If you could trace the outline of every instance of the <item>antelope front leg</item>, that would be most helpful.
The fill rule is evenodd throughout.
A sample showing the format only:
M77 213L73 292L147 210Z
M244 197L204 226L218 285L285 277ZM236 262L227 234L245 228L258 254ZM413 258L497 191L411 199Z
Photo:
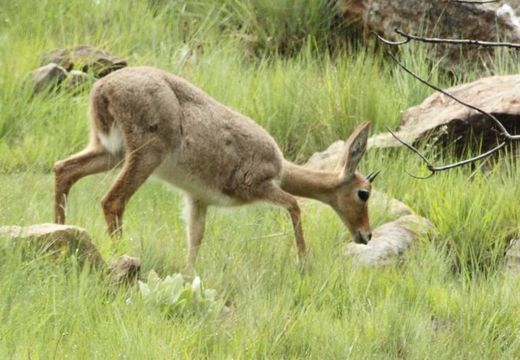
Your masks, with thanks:
M186 197L187 217L187 229L188 249L186 263L189 268L193 268L196 260L197 254L201 244L205 229L205 222L207 210L207 205L189 196Z
M301 221L301 214L299 206L297 201L293 196L289 195L291 199L287 198L287 209L290 215L293 227L298 255L300 259L304 259L306 254L306 245L304 239L302 226Z
M300 260L304 260L306 253L306 247L304 239L299 205L295 197L279 188L275 185L269 184L263 192L264 199L286 208L290 215L294 231L297 250Z

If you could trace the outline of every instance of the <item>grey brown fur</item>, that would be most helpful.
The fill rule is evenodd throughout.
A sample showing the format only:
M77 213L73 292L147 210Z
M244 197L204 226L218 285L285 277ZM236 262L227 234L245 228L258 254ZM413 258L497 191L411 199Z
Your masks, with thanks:
M103 199L102 205L110 234L120 234L124 207L130 198L152 173L186 192L188 206L188 264L193 264L203 236L206 210L209 205L227 206L244 204L259 200L267 201L285 207L291 215L299 254L304 255L305 249L299 207L294 195L315 198L332 206L358 240L362 242L368 241L370 231L366 203L356 196L359 189L370 191L370 183L355 171L366 146L369 124L363 123L349 139L341 171L335 172L312 171L287 162L272 137L253 120L228 108L185 80L167 72L149 67L136 67L119 70L96 82L91 94L90 116L91 120L91 134L89 144L85 150L55 164L55 211L57 223L64 223L66 198L71 187L76 181L87 175L108 170L122 163L121 172Z

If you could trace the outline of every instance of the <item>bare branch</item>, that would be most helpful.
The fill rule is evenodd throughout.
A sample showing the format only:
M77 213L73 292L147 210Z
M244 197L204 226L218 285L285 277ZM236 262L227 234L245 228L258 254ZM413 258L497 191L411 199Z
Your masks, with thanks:
M409 41L412 40L419 41L427 43L438 43L454 45L469 45L485 47L495 47L520 48L520 43L498 42L494 42L478 40L470 39L452 39L434 38L422 37L407 33L397 28L393 30L398 34L404 37Z
M499 135L506 139L490 150L475 157L447 165L439 166L433 165L417 148L401 139L389 129L388 130L395 139L418 155L426 164L430 174L424 177L419 176L408 173L411 176L418 179L426 179L433 176L437 172L443 171L458 167L480 160L489 156L496 152L506 145L507 142L520 139L520 135L510 135L509 133L498 119L493 115L477 107L462 101L445 91L421 78L398 61L392 54L388 53L391 58L406 72L422 83L435 90L447 96L455 101L480 113L493 120L500 130Z
M436 44L463 45L477 46L484 47L503 47L507 48L520 49L520 43L500 42L494 42L470 39L451 39L437 38L423 37L407 33L397 28L393 30L405 39L401 41L391 41L384 38L378 34L374 32L372 32L379 40L388 45L397 46L403 45L408 43L413 40L425 43Z
M446 170L464 165L487 157L501 149L506 143L506 141L512 141L520 139L520 135L510 135L506 128L503 125L495 116L477 107L462 101L436 86L419 77L419 76L407 68L395 58L392 54L388 53L391 58L406 72L422 83L435 90L447 96L455 101L480 113L491 119L499 127L500 131L499 135L507 140L502 142L499 145L488 151L475 157L451 164L443 166L434 166L413 146L405 142L394 134L393 132L389 130L393 137L408 148L421 157L421 159L425 162L430 173L427 177L421 177L408 173L409 175L419 179L425 179L431 177L437 172Z
M506 145L505 141L500 143L500 144L486 152L472 158L467 159L454 163L446 165L438 166L433 165L419 150L412 145L406 142L400 138L393 132L387 127L387 129L394 138L409 149L418 155L426 164L430 174L426 176L420 176L414 175L406 171L408 175L409 175L417 179L426 179L431 177L437 172L444 171L465 165L485 158L491 155L499 150Z
M497 152L509 142L513 141L520 140L520 135L511 135L499 120L493 115L473 105L467 103L459 99L440 88L423 79L400 63L389 51L387 55L391 57L403 70L425 85L439 92L460 104L478 112L488 118L492 120L499 129L499 136L503 138L503 141L493 148L477 156L447 165L437 166L433 165L417 148L401 139L393 132L387 128L391 135L398 141L419 156L426 165L431 174L426 176L419 176L411 174L407 171L408 175L418 179L426 179L431 177L437 172L448 170L468 164L485 158ZM413 40L428 43L440 43L460 45L472 45L488 47L499 47L520 48L520 44L499 42L491 42L467 39L446 39L421 37L406 33L398 29L394 29L396 33L405 38L401 41L390 41L373 32L380 41L388 45L399 46L408 43ZM462 3L481 4L495 2L497 1L475 1L453 0L446 0L451 2Z

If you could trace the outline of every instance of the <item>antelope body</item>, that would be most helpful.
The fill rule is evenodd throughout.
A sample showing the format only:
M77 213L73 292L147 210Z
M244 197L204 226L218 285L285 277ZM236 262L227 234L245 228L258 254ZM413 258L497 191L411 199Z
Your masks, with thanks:
M120 234L125 205L138 188L153 174L185 191L188 207L188 264L193 265L203 236L207 206L213 205L222 206L240 205L260 200L280 205L288 210L293 224L298 252L301 256L306 252L298 203L293 195L313 198L329 204L338 214L354 236L355 241L365 243L371 238L366 205L373 177L364 178L355 170L365 150L369 129L369 123L361 124L348 139L341 171L313 171L286 161L274 140L266 131L251 119L224 106L190 83L170 73L151 67L123 68L96 82L90 96L90 142L85 150L55 164L55 222L65 223L66 201L71 186L81 178L90 174L106 171L122 164L121 172L102 201L102 205L109 233L113 235Z

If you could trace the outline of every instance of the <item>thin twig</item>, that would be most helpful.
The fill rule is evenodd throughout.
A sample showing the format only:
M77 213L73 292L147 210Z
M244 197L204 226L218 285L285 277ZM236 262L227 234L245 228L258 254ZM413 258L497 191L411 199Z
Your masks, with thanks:
M433 165L419 150L412 145L406 142L400 138L393 132L387 127L387 129L394 138L409 149L415 153L425 162L430 174L426 176L420 176L414 175L406 171L408 175L418 179L426 179L432 177L436 172L443 171L462 166L485 158L491 155L499 150L506 145L505 141L501 143L495 147L477 156L454 163L446 165L438 166Z
M408 43L413 40L425 43L436 44L463 45L477 46L484 47L504 47L509 48L520 49L520 43L500 42L494 42L470 39L454 39L436 38L424 37L411 34L405 32L395 27L394 31L406 39L399 41L391 41L384 38L378 34L374 32L372 32L379 40L388 45L397 46L403 45Z
M412 39L411 37L407 37L403 40L399 41L392 41L384 38L380 35L374 31L371 31L371 35L372 34L377 37L379 41L383 42L385 44L394 46L398 46L403 45L409 43ZM397 29L395 29L393 30L397 32Z
M387 127L387 131L398 141L416 154L426 163L427 167L430 172L430 174L426 176L420 176L412 174L406 170L405 171L408 175L414 178L419 179L426 179L431 177L435 174L435 170L432 170L434 167L426 157L416 148L412 145L406 142L400 138L393 132Z
M477 161L485 158L491 155L496 152L502 148L506 145L506 142L501 143L495 147L479 155L472 158L466 159L452 164L440 166L436 166L432 167L433 172L434 171L443 171L448 170L452 168L458 167Z

